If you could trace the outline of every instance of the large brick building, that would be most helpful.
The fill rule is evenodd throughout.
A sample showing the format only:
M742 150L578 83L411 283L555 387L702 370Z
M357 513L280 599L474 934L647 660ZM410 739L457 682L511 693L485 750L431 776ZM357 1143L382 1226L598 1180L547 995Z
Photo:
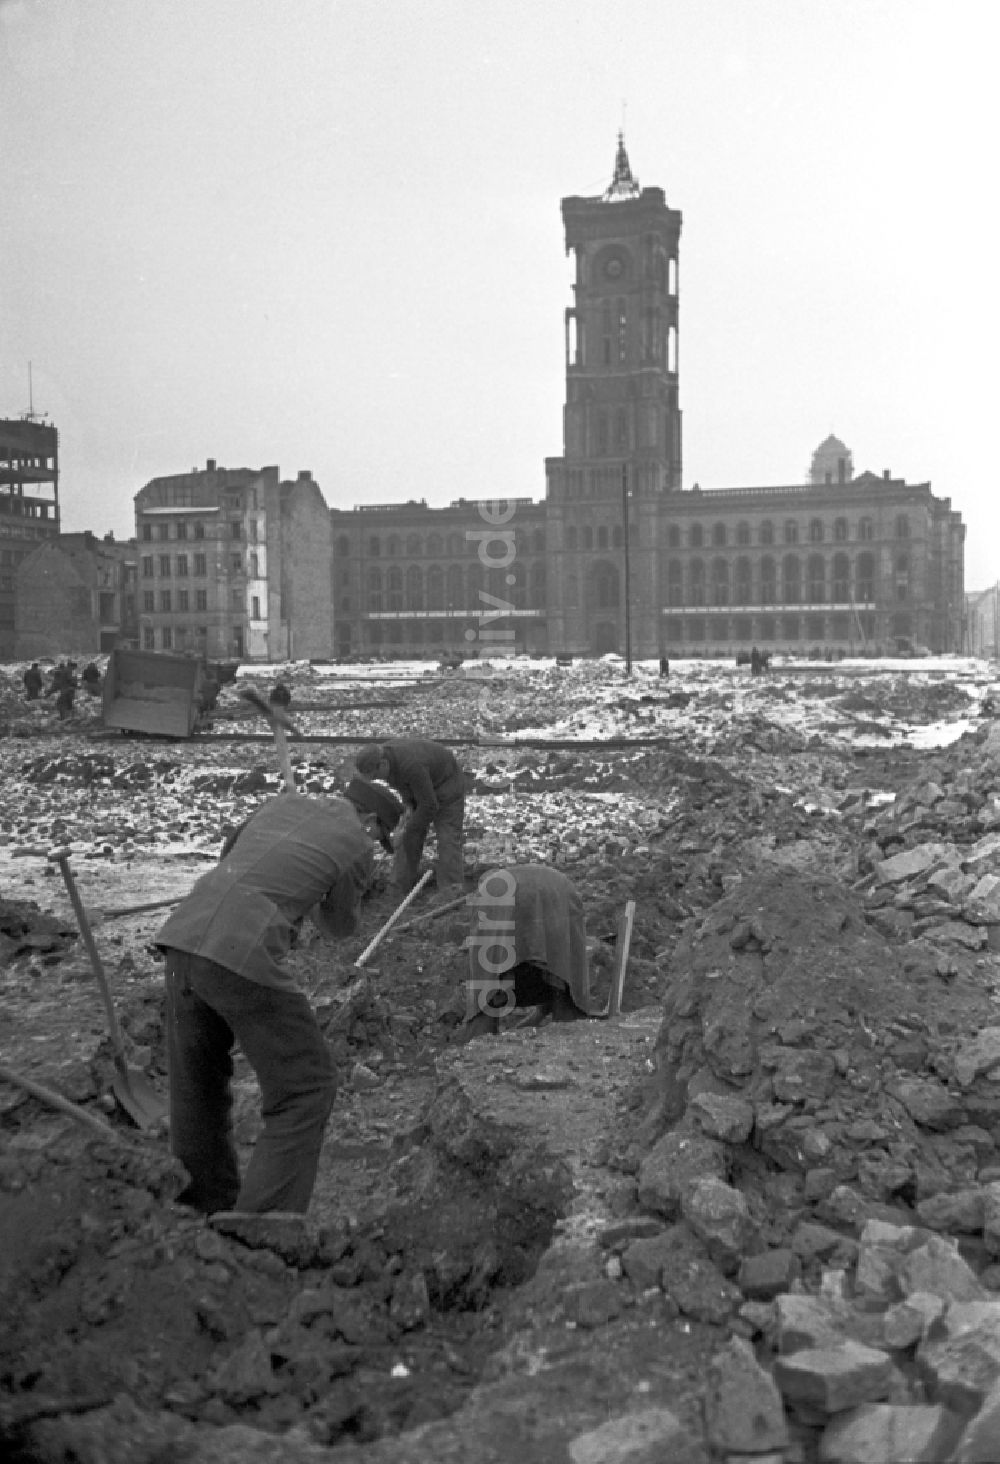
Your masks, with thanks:
M511 554L481 554L483 525L501 517L473 496L437 510L419 501L331 511L336 653L426 654L446 646L512 649L587 654L630 650L638 656L728 653L751 644L789 650L886 650L923 644L938 652L962 649L964 526L949 500L886 473L855 475L848 447L832 436L817 448L805 481L785 486L682 490L682 424L679 393L679 212L668 207L663 190L638 186L620 135L612 180L603 196L562 200L566 251L574 255L574 299L565 312L565 399L562 455L546 461L546 499L537 504L512 485L505 522Z

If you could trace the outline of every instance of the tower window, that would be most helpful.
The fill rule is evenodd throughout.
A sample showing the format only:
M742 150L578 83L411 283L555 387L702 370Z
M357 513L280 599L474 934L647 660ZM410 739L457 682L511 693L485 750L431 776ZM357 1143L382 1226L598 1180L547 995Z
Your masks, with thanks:
M625 363L627 359L627 321L625 300L618 300L617 306L618 363Z

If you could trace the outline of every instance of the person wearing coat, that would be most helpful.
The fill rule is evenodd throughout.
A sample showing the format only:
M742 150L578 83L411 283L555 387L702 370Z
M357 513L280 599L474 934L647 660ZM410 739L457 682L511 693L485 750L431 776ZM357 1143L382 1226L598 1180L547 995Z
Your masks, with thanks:
M178 1201L209 1214L234 1209L243 1212L306 1212L314 1186L322 1140L337 1088L331 1057L314 1012L284 964L307 912L324 935L340 939L356 931L358 902L372 875L374 815L362 816L349 800L283 793L266 801L226 841L219 863L201 877L155 936L166 966L166 1028L171 1148L191 1176ZM238 1042L260 1084L263 1127L242 1180L232 1130L233 1047Z
M392 739L380 744L366 744L356 757L357 772L365 779L385 782L400 794L408 814L396 841L393 879L398 888L405 894L417 883L421 858L428 831L433 825L437 838L436 883L441 890L461 890L464 886L463 840L465 776L452 751L433 739Z
M518 1008L539 1007L539 1021L548 1016L560 1023L593 1016L588 951L582 899L570 878L548 866L528 863L493 869L481 880L477 894L469 901L475 913L468 943L470 959L466 1020L457 1035L462 1042L498 1030L500 1017Z

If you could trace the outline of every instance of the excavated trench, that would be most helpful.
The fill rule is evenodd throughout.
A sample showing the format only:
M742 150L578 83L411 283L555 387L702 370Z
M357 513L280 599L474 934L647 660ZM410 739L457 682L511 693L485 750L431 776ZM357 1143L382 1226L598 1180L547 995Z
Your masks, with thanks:
M570 1200L573 1185L566 1165L510 1128L473 1111L458 1082L439 1080L418 1121L388 1148L380 1175L378 1210L274 1227L263 1217L246 1232L229 1233L172 1203L184 1179L161 1140L116 1130L112 1137L81 1141L79 1128L48 1117L6 1114L0 1182L0 1312L6 1318L0 1343L0 1440L5 1458L42 1464L78 1457L74 1450L81 1419L126 1394L139 1409L215 1426L237 1421L280 1436L292 1427L319 1444L369 1441L445 1415L460 1407L498 1343L506 1303L532 1274Z

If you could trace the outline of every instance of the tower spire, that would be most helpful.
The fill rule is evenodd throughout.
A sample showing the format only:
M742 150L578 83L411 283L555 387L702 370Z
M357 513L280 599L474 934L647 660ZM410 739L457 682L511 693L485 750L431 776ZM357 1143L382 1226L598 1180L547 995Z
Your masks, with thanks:
M633 176L624 142L624 130L619 128L613 178L610 185L603 195L603 201L618 201L624 199L637 198L640 194L639 182Z

